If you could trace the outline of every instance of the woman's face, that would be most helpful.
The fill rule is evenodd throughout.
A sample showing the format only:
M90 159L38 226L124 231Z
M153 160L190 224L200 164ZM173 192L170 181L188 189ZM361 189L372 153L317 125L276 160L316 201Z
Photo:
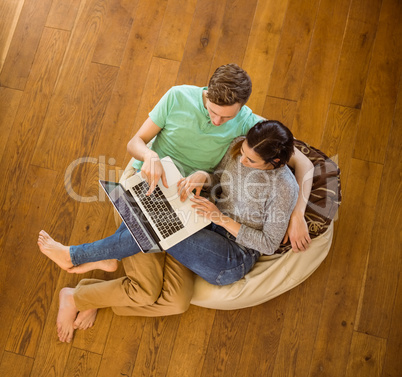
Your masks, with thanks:
M273 167L271 163L265 163L265 162L253 149L248 146L247 141L248 140L244 140L241 147L240 152L241 150L241 156L240 161L244 166L257 169L264 170L271 170L274 168Z

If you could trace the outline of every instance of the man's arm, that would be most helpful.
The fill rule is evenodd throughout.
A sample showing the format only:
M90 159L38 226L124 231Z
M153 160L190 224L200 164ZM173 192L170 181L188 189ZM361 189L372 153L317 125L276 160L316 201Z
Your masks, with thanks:
M145 161L141 169L141 174L144 179L146 179L150 187L150 189L147 194L151 194L160 178L165 187L169 187L168 186L164 170L161 162L157 153L151 150L147 145L161 130L148 116L148 118L127 145L127 150L131 156L141 161Z
M294 154L289 161L288 165L294 169L297 182L299 186L299 193L296 205L292 213L287 231L284 240L285 243L289 237L293 248L294 252L305 251L308 247L311 240L309 235L307 225L304 216L305 211L309 196L311 191L314 167L311 161L302 153L296 148L294 148Z

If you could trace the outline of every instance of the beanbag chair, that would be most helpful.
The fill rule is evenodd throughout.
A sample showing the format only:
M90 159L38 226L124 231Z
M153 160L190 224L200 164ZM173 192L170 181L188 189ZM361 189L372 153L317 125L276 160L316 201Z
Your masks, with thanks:
M198 306L215 309L229 310L250 307L263 303L295 287L308 278L319 266L326 257L330 249L333 236L333 221L341 201L340 172L338 166L321 151L303 142L295 140L295 146L312 161L314 166L313 183L305 213L305 217L312 240L307 251L298 253L292 251L290 242L281 246L273 255L260 257L253 269L242 279L230 285L218 286L210 284L199 276L195 276L194 291L191 303ZM119 181L123 181L135 173L131 160ZM115 214L117 223L121 221L117 214Z

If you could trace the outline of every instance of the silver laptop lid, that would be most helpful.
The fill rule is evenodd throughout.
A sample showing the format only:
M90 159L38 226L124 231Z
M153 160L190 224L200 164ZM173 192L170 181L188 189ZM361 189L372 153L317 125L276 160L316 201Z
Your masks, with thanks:
M147 223L147 220L133 198L132 198L130 193L125 191L123 187L118 183L99 180L100 183L112 203L136 242L143 252L148 252L163 251L159 244L159 240L157 235L153 231Z

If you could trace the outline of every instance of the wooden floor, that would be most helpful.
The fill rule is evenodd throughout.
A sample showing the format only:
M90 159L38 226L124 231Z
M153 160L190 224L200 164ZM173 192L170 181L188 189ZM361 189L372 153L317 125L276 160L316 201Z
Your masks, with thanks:
M396 0L4 0L0 1L0 189L0 376L53 376L106 377L117 376L222 377L297 376L402 377L401 189L402 89L402 1ZM234 61L247 70L253 81L253 93L248 105L258 114L285 122L297 137L337 157L342 171L343 201L335 227L334 241L327 259L307 281L270 302L248 309L233 311L211 310L192 306L184 315L162 318L117 317L110 309L100 310L94 329L77 332L72 345L58 342L55 327L60 287L75 286L82 276L72 276L62 271L39 252L36 243L38 231L43 228L61 242L71 244L92 241L112 233L115 228L111 206L99 192L97 181L99 176L114 179L129 160L125 146L162 94L174 84L205 85L216 66ZM123 272L112 274L97 272L84 275L110 279Z

